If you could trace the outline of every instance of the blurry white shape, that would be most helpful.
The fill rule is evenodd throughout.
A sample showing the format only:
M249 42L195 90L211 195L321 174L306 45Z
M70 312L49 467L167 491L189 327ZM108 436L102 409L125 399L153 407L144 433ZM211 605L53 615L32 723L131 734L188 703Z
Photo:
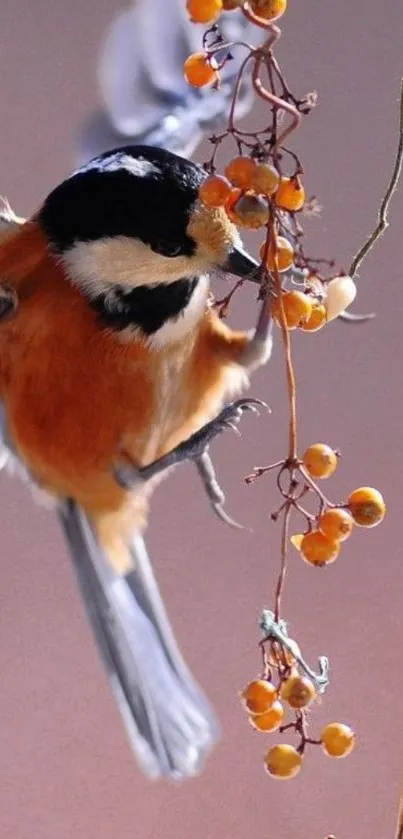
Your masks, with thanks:
M109 157L106 161L102 158L98 157L91 160L79 169L80 173L96 170L107 171L119 171L123 166L126 171L137 177L144 177L151 174L157 174L161 171L154 164L142 157L135 158L127 154L117 153Z
M205 26L192 24L186 11L184 0L137 0L136 4L121 12L110 25L101 52L98 69L98 79L105 110L91 115L80 133L79 165L95 155L118 146L140 143L160 146L189 157L205 134L221 128L224 124L232 94L234 82L241 62L245 56L245 49L239 46L233 50L234 60L228 62L220 72L221 86L219 90L191 88L183 78L183 63L190 53L201 50ZM262 32L248 22L241 12L235 11L221 16L219 23L220 34L228 41L242 41L254 44L262 41ZM252 95L249 83L245 81L241 88L236 111L237 118L244 116L252 105Z
M8 462L9 458L9 453L7 449L7 448L2 445L0 445L0 471L4 469L6 466Z
M356 296L357 290L356 286L352 278L347 276L333 278L326 286L327 295L325 301L324 300L327 313L327 320L333 320L346 310L349 305L353 302Z

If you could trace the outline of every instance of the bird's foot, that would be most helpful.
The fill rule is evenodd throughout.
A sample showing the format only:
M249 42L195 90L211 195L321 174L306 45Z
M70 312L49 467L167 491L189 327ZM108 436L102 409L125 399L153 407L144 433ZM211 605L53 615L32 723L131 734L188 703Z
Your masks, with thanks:
M259 414L259 409L263 407L267 409L267 405L259 399L240 399L224 408L216 418L206 424L187 439L165 455L148 465L140 468L129 462L117 465L114 469L114 475L119 485L128 490L134 489L144 482L163 472L167 469L186 461L193 461L196 465L203 482L204 487L213 509L220 518L232 526L241 527L228 517L223 508L225 496L218 483L212 461L208 452L209 447L214 438L227 429L230 428L239 434L237 426L244 412L248 411Z

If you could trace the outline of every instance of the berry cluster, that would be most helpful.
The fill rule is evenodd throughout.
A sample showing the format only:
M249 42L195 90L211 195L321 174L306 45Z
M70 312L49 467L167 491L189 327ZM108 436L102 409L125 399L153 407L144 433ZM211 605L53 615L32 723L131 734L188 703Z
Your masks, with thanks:
M331 503L322 493L312 479L325 479L332 475L338 463L338 453L325 444L319 443L309 447L304 453L301 461L297 461L295 467L302 479L298 495L294 492L289 498L290 502L307 520L307 532L300 534L296 534L291 537L292 543L300 552L303 559L312 565L321 566L330 564L338 557L341 545L352 533L354 524L362 527L371 528L377 525L383 520L387 507L380 492L372 487L361 487L352 492L345 503L337 505ZM319 509L316 515L310 514L300 503L303 496L311 490L316 493L319 503ZM263 471L267 471L271 467L259 467L247 478L248 482ZM283 463L282 469L289 469L289 463ZM297 489L295 478L293 489ZM274 512L273 516L275 520L278 514Z
M379 524L385 516L386 506L381 494L371 487L361 487L351 493L344 504L334 505L323 494L316 482L330 477L337 467L339 454L326 444L318 443L307 448L301 459L288 459L268 466L256 467L246 479L248 483L270 470L278 470L277 485L284 500L279 509L271 514L275 522L283 513L283 537L282 566L276 597L276 615L278 619L281 592L284 579L286 552L286 543L290 513L294 510L305 518L307 526L306 532L292 535L291 541L306 562L314 567L323 567L335 561L340 553L341 545L352 533L354 526L371 528ZM296 643L288 639L283 626L283 640L274 640L271 634L266 635L260 643L263 655L263 677L250 683L241 695L249 714L249 720L256 730L268 732L292 729L300 736L300 745L296 748L288 744L277 745L270 749L265 758L265 766L269 774L278 778L292 778L299 772L306 744L321 744L328 755L342 758L350 753L355 743L355 736L351 728L339 722L326 725L318 741L308 737L305 711L317 697L317 687L322 693L327 684L327 677L320 680L306 664ZM315 516L303 507L303 499L308 493L316 497L318 508ZM284 709L280 699L297 712L294 721L283 726ZM277 672L278 686L273 685L273 670ZM284 481L284 475L288 475L288 485Z
M286 9L287 0L187 0L186 6L192 21L210 25L203 38L203 51L189 56L183 68L187 82L197 87L220 85L220 69L230 60L235 46L247 50L236 80L227 125L222 134L209 138L214 148L211 157L204 165L206 177L200 188L199 197L204 204L226 214L237 226L253 230L265 228L265 238L260 247L260 297L266 299L272 317L281 329L284 346L290 411L288 456L268 466L256 467L246 479L248 483L275 469L282 504L271 516L274 521L282 520L281 561L273 612L263 611L261 621L264 636L259 645L263 656L263 673L243 690L242 699L253 729L266 733L291 729L300 737L299 745L279 744L272 747L265 756L265 768L275 778L292 778L300 771L306 744L321 744L327 755L344 758L355 745L355 733L346 725L337 722L326 725L317 741L308 736L306 710L327 687L327 658L321 657L319 676L306 663L296 642L288 637L286 625L280 617L282 595L287 566L290 522L292 514L302 515L307 523L304 532L291 535L291 541L306 562L317 567L329 565L338 557L342 544L351 534L355 526L372 527L382 522L386 509L381 493L370 487L362 487L353 491L342 505L330 503L316 482L332 475L338 463L338 453L323 443L310 446L300 459L297 450L296 385L291 353L290 331L315 332L339 316L351 321L368 318L345 313L357 293L354 278L361 263L386 226L386 212L400 173L403 155L403 86L401 97L401 129L397 156L391 179L381 206L378 225L352 261L349 274L339 270L336 276L322 276L322 266L335 267L332 260L311 258L305 252L300 218L316 211L315 199L307 200L303 183L303 168L297 155L285 143L316 102L316 94L311 93L299 99L291 92L274 54L274 47L281 33L276 22ZM236 10L266 33L267 38L260 47L224 42L216 23L220 15ZM267 104L269 123L259 130L241 130L236 123L236 103L247 74L256 96ZM236 143L237 154L229 160L222 174L217 170L217 156L226 140ZM230 301L241 280L224 300L216 303L222 317L226 315ZM313 514L304 505L307 495L316 499L316 510ZM295 712L294 721L284 723L285 706Z
M196 22L212 24L203 39L203 51L189 56L184 65L184 75L189 84L200 87L210 84L219 86L220 70L232 57L230 50L237 45L224 42L215 23L221 12L240 9L250 21L270 32L267 42L260 48L249 48L241 65L236 84L227 129L220 135L209 138L215 148L211 157L204 165L208 175L200 188L199 197L206 206L222 209L236 226L253 230L265 228L265 238L260 247L262 281L271 292L273 318L281 325L284 311L284 323L287 329L299 328L305 332L317 331L344 311L355 298L356 288L353 279L347 276L323 277L319 271L321 263L333 266L333 260L310 259L305 253L303 245L303 231L297 215L315 208L315 199L307 200L302 178L303 168L296 154L284 146L285 139L298 125L303 114L309 113L316 100L315 93L298 99L290 92L273 52L273 46L280 34L275 22L286 10L286 0L253 0L247 3L217 0L188 0L187 7L191 19ZM239 130L235 123L236 101L244 75L251 69L252 83L258 96L271 104L272 123L259 131ZM238 154L226 164L223 175L217 172L216 158L223 141L230 137L236 142ZM291 124L279 133L284 114L291 116ZM269 77L269 90L264 85L260 76L264 66ZM226 314L231 293L220 308L222 316ZM283 169L286 155L294 165ZM275 274L282 274L282 280L276 289ZM300 288L286 288L288 281Z
M242 700L248 715L249 722L255 730L265 733L293 729L301 737L298 747L285 743L273 745L265 756L264 763L267 773L276 779L290 779L296 776L302 767L304 752L307 744L322 745L324 751L328 756L342 758L350 754L355 744L355 734L349 726L341 723L329 723L322 730L319 741L307 737L305 711L317 696L315 685L310 679L300 674L295 666L295 661L290 653L281 660L278 649L273 649L270 662L281 671L280 683L277 689L270 679L257 679L249 683L242 692ZM285 713L284 704L296 712L296 720L290 723L283 724Z

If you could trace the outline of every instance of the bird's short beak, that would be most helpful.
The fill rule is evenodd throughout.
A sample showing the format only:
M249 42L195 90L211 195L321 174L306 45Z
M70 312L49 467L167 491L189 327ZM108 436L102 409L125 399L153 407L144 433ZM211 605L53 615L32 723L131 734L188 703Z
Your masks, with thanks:
M239 277L247 279L253 282L259 282L259 279L257 270L259 267L259 263L255 260L241 247L235 247L235 245L229 254L225 263L219 267L225 272Z

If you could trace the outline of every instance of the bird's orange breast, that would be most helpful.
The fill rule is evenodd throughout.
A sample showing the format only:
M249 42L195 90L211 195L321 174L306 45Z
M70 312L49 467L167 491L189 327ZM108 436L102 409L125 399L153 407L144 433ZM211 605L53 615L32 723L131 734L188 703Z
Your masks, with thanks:
M196 330L179 344L154 350L136 337L126 340L120 335L104 329L83 295L67 280L61 267L49 255L45 247L42 259L36 261L23 278L17 278L20 306L16 315L0 327L0 392L5 404L9 430L24 461L44 485L63 495L71 495L88 507L96 499L96 506L116 507L121 503L122 492L113 481L111 469L122 447L138 465L147 463L169 450L214 416L229 389L228 376L234 356L246 339L222 326L213 313L207 312Z

